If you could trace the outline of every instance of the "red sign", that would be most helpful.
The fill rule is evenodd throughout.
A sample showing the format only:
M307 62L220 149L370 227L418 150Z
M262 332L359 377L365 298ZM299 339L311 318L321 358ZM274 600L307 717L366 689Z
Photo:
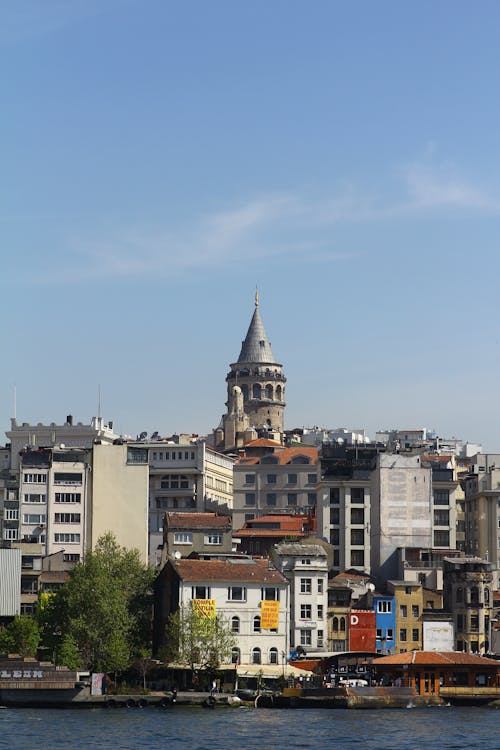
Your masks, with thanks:
M374 652L376 649L376 616L374 611L362 610L353 610L349 615L349 651L367 651Z

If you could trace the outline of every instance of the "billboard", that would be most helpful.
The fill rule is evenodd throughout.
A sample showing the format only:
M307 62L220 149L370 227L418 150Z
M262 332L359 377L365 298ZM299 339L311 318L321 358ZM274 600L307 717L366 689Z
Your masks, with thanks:
M427 622L423 621L423 651L454 651L454 630L452 622L448 621L431 621Z
M376 649L376 616L374 611L364 610L354 610L348 615L349 629L349 650L354 651L367 651L374 652Z
M269 600L261 600L261 629L277 629L279 620L279 607L280 605L279 601Z
M208 618L215 618L216 614L216 604L215 599L193 599L192 602L193 611L200 615L204 616Z

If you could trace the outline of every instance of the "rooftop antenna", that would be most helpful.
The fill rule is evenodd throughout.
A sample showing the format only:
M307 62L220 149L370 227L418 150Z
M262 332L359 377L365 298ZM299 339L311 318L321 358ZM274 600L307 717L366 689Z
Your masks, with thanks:
M13 409L14 413L13 416L16 421L17 415L17 388L16 383L14 383L13 390Z
M101 388L99 383L98 385L98 418L102 417L101 416Z

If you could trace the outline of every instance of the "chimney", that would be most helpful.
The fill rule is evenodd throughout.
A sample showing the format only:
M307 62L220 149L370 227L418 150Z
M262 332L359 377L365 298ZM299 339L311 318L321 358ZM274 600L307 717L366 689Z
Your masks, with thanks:
M66 419L66 423L70 426L74 425L73 424L73 417L70 413L70 415L67 415Z

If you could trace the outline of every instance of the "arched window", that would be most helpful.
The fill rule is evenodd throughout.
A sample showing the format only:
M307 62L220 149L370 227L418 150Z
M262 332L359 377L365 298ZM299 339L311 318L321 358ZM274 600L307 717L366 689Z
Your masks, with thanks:
M278 649L274 647L272 647L269 652L269 663L272 664L278 664Z
M233 647L231 651L231 663L234 664L238 664L241 662L240 655L240 649L236 647Z
M261 631L261 619L259 615L255 615L253 619L253 632L257 632L257 633Z
M261 664L261 652L260 648L256 647L252 649L252 664Z
M276 389L276 400L281 401L282 399L282 389L281 385L278 385Z
M338 631L339 629L339 622L338 617L334 617L332 623L332 630L334 631Z
M484 590L484 602L485 604L489 604L490 599L490 595L489 588L486 587Z
M253 385L252 392L252 397L256 399L260 399L261 397L261 385L257 383Z
M273 399L273 388L271 384L267 384L265 387L265 398L271 400Z
M340 620L340 629L341 631L345 631L346 629L346 621L344 617L341 617Z
M238 616L233 616L231 622L231 629L233 633L239 633L240 631L240 621Z
M470 591L471 595L471 604L475 605L479 603L479 591L478 587L474 586L475 587L472 587Z
M241 389L244 400L247 400L248 398L249 391L248 389L248 385L244 384L242 386L241 384Z

